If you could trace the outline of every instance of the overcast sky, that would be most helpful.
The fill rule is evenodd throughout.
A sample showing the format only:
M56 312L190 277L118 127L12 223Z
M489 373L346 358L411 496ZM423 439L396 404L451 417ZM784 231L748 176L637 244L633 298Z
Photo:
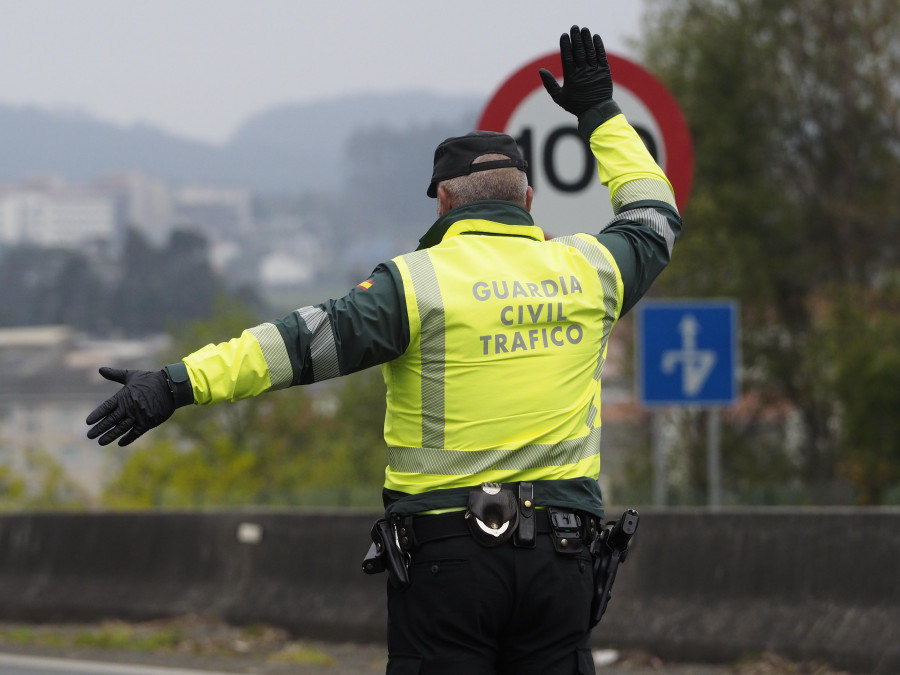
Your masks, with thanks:
M124 125L143 122L195 139L224 142L248 116L274 105L331 98L341 94L419 89L438 93L488 96L519 66L558 47L558 36L573 24L586 25L603 36L609 52L633 56L627 40L637 38L645 0L251 0L0 0L0 103L77 111Z

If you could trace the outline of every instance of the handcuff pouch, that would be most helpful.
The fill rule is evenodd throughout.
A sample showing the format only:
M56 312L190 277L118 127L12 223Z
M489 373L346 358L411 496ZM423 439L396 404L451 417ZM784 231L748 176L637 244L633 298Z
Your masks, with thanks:
M473 537L480 545L487 547L495 547L509 540L515 532L519 522L518 498L512 491L495 483L483 483L481 486L470 491L465 517Z

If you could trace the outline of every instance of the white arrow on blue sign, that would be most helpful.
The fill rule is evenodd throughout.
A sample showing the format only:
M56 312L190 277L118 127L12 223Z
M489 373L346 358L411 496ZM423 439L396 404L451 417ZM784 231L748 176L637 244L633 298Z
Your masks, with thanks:
M703 300L684 301L643 301L638 307L638 322L637 369L639 402L646 406L678 405L689 406L721 406L735 403L738 393L737 303L733 301Z

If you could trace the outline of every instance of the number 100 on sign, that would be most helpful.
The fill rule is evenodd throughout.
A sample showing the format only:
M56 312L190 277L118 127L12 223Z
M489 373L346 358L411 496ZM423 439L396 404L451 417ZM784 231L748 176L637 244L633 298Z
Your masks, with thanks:
M558 107L547 94L537 74L538 68L545 67L560 78L558 53L535 60L520 69L505 82L486 106L479 121L478 128L505 132L516 140L528 164L529 181L536 193L532 213L536 224L552 235L598 231L613 215L608 190L600 184L596 160L578 131L576 118ZM615 81L614 98L654 158L667 174L673 185L679 206L683 207L690 181L692 161L688 132L677 106L662 86L643 69L621 58L609 55Z

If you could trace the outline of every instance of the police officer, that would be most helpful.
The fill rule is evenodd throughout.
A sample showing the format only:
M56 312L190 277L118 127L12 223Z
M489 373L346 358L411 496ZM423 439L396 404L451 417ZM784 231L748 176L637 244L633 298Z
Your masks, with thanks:
M126 445L170 417L177 407L232 401L295 385L308 384L380 364L387 387L384 537L394 568L388 589L389 673L594 673L589 644L593 581L588 543L604 513L598 485L601 377L611 331L618 318L634 306L668 262L682 225L669 183L613 100L613 83L601 38L575 26L560 38L563 84L544 69L538 73L555 103L577 117L578 128L598 161L600 181L609 187L615 216L596 233L548 239L529 214L533 195L516 142L507 135L480 131L446 140L437 147L428 195L437 199L438 217L414 251L377 266L370 278L339 299L299 309L282 318L247 329L229 342L207 346L156 372L101 368L101 375L124 386L88 416L88 438Z

